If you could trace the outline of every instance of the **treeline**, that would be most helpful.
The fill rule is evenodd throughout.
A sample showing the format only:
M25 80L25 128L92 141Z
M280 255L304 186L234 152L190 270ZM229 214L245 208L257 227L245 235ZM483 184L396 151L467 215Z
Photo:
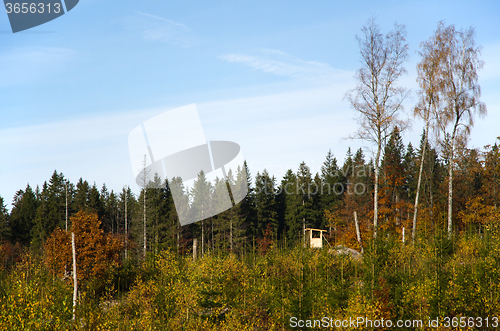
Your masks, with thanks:
M327 238L332 245L342 243L358 250L355 234L353 212L357 211L362 237L372 237L374 168L372 160L367 160L361 148L353 154L349 149L341 166L329 151L320 171L314 175L303 161L296 171L288 170L280 182L264 170L252 178L245 162L245 170L235 176L246 174L249 191L245 199L233 208L196 224L180 226L168 182L141 190L137 195L128 187L119 192L109 191L105 184L100 188L81 179L75 184L66 179L63 174L55 171L50 179L40 187L33 188L29 185L15 193L10 214L6 209L4 199L0 198L1 212L0 235L3 242L19 249L26 246L39 251L55 229L71 228L71 217L81 210L97 214L104 232L121 236L132 256L142 257L144 244L144 215L146 220L146 250L155 253L168 247L185 254L191 250L193 238L197 238L201 254L208 251L218 252L241 251L257 246L265 246L268 241L282 241L292 246L302 240L302 228L309 227L328 230ZM426 141L423 134L418 148L404 144L397 126L388 140L382 157L379 187L379 226L381 231L390 235L402 236L403 228L410 233L417 182L422 150L426 146L423 168L418 219L419 233L427 236L445 228L447 213L447 165L449 160ZM457 147L453 208L455 229L459 232L469 229L480 233L495 216L498 202L500 170L499 148L496 143L481 150ZM216 191L201 174L189 194L191 199L216 199Z
M252 177L246 164L224 180L219 179L212 185L202 172L188 191L178 179L163 183L158 179L135 195L128 187L119 192L109 191L104 183L101 189L82 179L75 184L56 171L41 187L32 188L29 184L14 195L11 213L7 213L4 200L0 198L0 238L14 247L42 248L48 237L57 228L68 229L70 217L79 211L96 212L105 232L123 236L124 251L143 258L150 252L156 253L165 248L172 248L182 254L190 250L194 239L198 240L202 255L206 252L240 252L256 246L266 247L271 240L278 240L292 246L303 239L303 229L307 227L327 229L330 244L340 243L357 248L353 220L355 211L359 218L361 238L376 237L378 232L401 236L410 232L413 242L418 234L426 236L442 229L445 222L448 236L468 229L479 232L498 218L497 207L499 168L499 153L497 142L481 150L466 148L475 117L486 115L486 106L481 100L478 72L483 67L473 28L459 30L440 21L434 34L421 45L420 60L417 66L418 100L413 109L414 117L424 120L425 125L419 146L405 145L401 136L411 119L400 117L403 100L408 96L408 90L396 84L405 71L404 65L409 58L405 26L397 24L384 36L373 18L361 29L362 35L357 37L362 64L355 77L359 84L345 95L357 116L359 127L352 137L363 139L373 145L374 155L368 160L361 149L353 154L349 149L342 165L329 151L319 173L313 174L303 161L296 170L289 169L280 181L264 169ZM206 211L203 206L220 205L221 195L228 185L247 181L248 193L240 203L222 213L211 212L209 218L201 217ZM180 226L176 210L188 210L203 221L185 226ZM184 198L174 206L172 192L183 192Z

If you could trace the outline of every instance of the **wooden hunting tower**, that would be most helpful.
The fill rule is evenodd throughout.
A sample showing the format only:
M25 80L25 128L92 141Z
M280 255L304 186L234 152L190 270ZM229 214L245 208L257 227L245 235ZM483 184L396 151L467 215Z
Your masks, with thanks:
M309 228L305 228L304 231L304 236L309 245L309 247L314 248L322 248L323 246L323 232L328 232L325 230L315 229Z

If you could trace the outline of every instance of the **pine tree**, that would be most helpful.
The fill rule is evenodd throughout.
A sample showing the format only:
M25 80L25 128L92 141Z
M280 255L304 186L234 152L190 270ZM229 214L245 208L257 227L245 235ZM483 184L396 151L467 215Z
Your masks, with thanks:
M277 190L276 200L277 204L278 216L279 228L278 230L279 238L283 239L287 238L289 240L294 236L290 237L289 227L293 220L291 219L295 214L287 207L291 205L296 179L295 175L291 169L288 169L281 181L281 182Z
M234 250L243 248L244 244L251 243L254 231L251 225L255 223L256 212L255 209L255 191L252 182L251 174L246 161L245 160L242 167L238 167L235 176L235 187L238 188L240 193L235 194L233 190L233 196L240 197L245 190L245 185L247 189L247 192L242 201L237 205L231 209L232 213L231 220L233 252Z
M403 202L404 186L406 183L406 170L403 165L403 160L405 152L405 148L400 135L399 128L395 127L385 148L381 166L383 183L380 192L380 208L379 210L381 218L385 220L384 228L393 229L401 227Z
M82 178L80 178L76 185L76 189L74 194L74 198L72 206L72 213L75 213L81 210L87 210L88 201L89 195L89 189L90 191L89 183L85 180L84 182Z
M487 202L492 205L496 209L499 202L498 198L500 189L499 183L500 177L500 148L495 141L495 144L486 146L486 150L484 158L485 162L484 167L485 183L483 196L485 196Z
M47 217L48 221L49 227L48 231L52 231L56 226L63 228L65 227L65 209L66 193L65 195L66 187L66 181L63 174L56 171L55 170L48 184L48 198L47 202L48 206L48 214L44 216Z
M5 240L5 241L10 239L11 232L9 226L9 214L5 205L3 197L0 196L0 243Z
M257 217L256 218L257 222L252 226L255 228L254 235L257 238L261 238L265 229L269 225L272 233L275 238L277 237L278 223L276 198L275 177L271 177L267 171L268 170L264 170L261 175L258 171L255 181L255 200Z
M418 168L417 167L417 157L413 146L410 141L407 146L406 151L403 161L403 168L405 169L405 173L406 177L405 182L403 189L405 192L405 198L409 204L411 202L415 200L417 181L418 177L417 172Z
M113 214L117 212L112 209L115 207L110 204L110 199L111 195L107 188L105 182L100 191L100 203L103 208L103 214L101 218L101 223L105 231L113 233L115 224L114 223Z
M28 184L25 190L20 190L16 192L13 201L13 206L10 217L10 231L12 244L18 242L21 244L26 246L30 244L32 238L33 228L35 224L35 218L37 213L38 203L35 194L29 184Z
M323 216L325 208L324 207L323 197L322 190L322 181L319 173L316 173L313 180L310 191L310 195L312 206L311 205L312 213L312 222L311 226L315 228L324 229L328 223L324 220Z
M215 215L211 217L210 222L211 231L210 236L210 245L214 253L216 249L217 250L221 250L224 246L224 232L226 224L226 212L216 212L222 210L229 204L230 209L232 205L228 193L228 186L225 179L223 178L216 177L214 181L213 192L210 204L212 208L211 213Z
M313 209L312 193L316 191L313 182L309 167L303 161L299 166L296 176L291 174L291 170L286 174L282 185L285 195L285 222L289 241L294 242L301 242L304 240L303 235L303 231L306 227L313 226L317 221L317 215Z
M343 165L342 168L342 173L346 184L348 183L348 179L354 175L354 165L352 152L350 147L348 147L345 160Z
M87 207L84 211L91 212L96 212L98 216L101 220L104 214L104 205L100 195L100 193L97 187L95 181L93 185L90 189L88 195Z
M152 235L150 229L150 241L156 255L161 249L164 249L172 244L170 241L173 235L170 233L172 221L169 219L170 215L170 207L171 193L166 181L162 181L159 175L156 173L147 191L147 204L148 216L147 227L152 230Z
M212 193L213 188L210 182L206 178L204 171L200 171L194 183L190 193L192 197L192 202L190 212L193 220L201 220L201 256L203 256L205 251L205 219L210 216L210 201Z
M119 207L118 223L123 222L122 229L123 229L124 241L125 259L129 259L129 236L131 225L131 216L137 208L137 202L129 186L125 186L119 196L120 200L118 203Z
M342 174L339 170L336 159L331 152L331 150L329 150L325 160L321 168L321 186L320 191L322 199L321 204L321 210L324 210L332 208L340 201L343 191L343 187L345 179Z
M168 186L171 193L170 205L170 209L172 212L173 219L172 222L174 227L176 227L176 242L177 250L179 253L184 245L183 230L188 227L181 226L180 220L184 220L188 218L189 212L189 197L184 187L183 180L179 177L174 177L168 181ZM192 239L191 237L186 239Z
M37 207L33 226L31 230L31 246L35 248L41 248L47 237L53 229L48 221L47 216L49 212L49 194L48 185L46 181L42 186L42 190L40 192L37 187L38 206Z

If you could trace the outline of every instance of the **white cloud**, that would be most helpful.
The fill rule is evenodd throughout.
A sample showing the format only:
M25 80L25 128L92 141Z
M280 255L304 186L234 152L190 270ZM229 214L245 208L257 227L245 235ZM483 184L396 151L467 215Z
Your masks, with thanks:
M253 175L265 168L280 178L288 168L295 169L303 159L317 172L330 146L341 160L348 146L340 141L350 126L346 119L353 117L342 97L346 86L339 84L312 89L304 89L238 99L227 99L216 102L197 104L206 138L210 140L227 140L241 144L243 156L248 160ZM126 183L137 191L130 162L128 147L128 134L135 126L160 113L178 106L168 108L139 110L123 113L103 114L37 125L0 129L0 154L10 156L3 158L0 173L2 180L0 195L10 202L16 190L24 188L28 181L32 186L41 185L48 179L56 168L74 183L81 177L91 182L96 181L98 186L106 183L109 189L119 190ZM186 99L186 104L193 101Z
M165 18L150 14L137 11L135 11L136 15L126 18L124 22L126 27L140 32L142 37L146 40L156 42L163 42L182 47L190 47L196 45L197 42L192 31L185 25Z
M283 93L271 93L267 95L237 99L231 99L207 103L201 103L197 105L205 132L207 140L228 140L236 142L241 146L243 155L249 164L252 175L265 168L280 179L290 167L295 171L301 161L305 161L313 172L318 172L329 148L341 162L349 145L356 149L362 146L363 142L343 140L357 127L352 119L355 115L343 98L345 91L353 86L352 80L341 83L314 88L294 90Z
M281 51L269 49L263 49L258 52L260 55L232 54L221 55L219 58L230 63L237 63L245 65L255 70L258 70L266 73L270 73L281 76L285 76L304 79L304 78L327 83L333 81L352 77L352 73L347 71L336 69L331 67L326 63L304 60Z
M356 140L344 140L347 136L356 130L357 126L353 119L356 115L343 98L345 91L353 87L355 83L351 75L349 80L313 88L292 90L282 93L270 92L266 95L257 95L245 98L233 99L228 98L217 101L196 104L207 140L226 140L238 143L253 175L265 168L280 180L289 167L295 171L302 160L310 166L313 173L319 171L327 151L331 148L339 163L343 163L347 147L351 146L353 152L363 146L371 147L367 142ZM27 182L34 186L43 184L43 180L48 180L54 169L61 171L74 183L81 177L91 182L96 181L98 186L106 183L109 189L119 190L126 183L137 191L130 162L128 147L128 135L135 126L158 114L182 105L173 105L166 107L109 114L98 114L91 117L77 118L64 121L21 127L0 129L0 155L4 155L1 162L0 175L2 179L0 194L9 203L17 189L25 188ZM493 142L495 138L478 136L482 132L494 135L491 125L492 121L479 121L473 131L471 144L478 146ZM411 141L417 147L421 130L420 124L416 124L414 131L405 133L405 143ZM488 106L493 114L497 99L492 99ZM365 157L371 157L370 151L365 151ZM186 105L194 100L186 100Z
M118 190L125 184L135 184L128 154L127 136L133 127L161 111L157 109L147 109L138 111L107 114L99 114L88 117L82 117L49 123L18 127L13 127L0 129L0 155L3 155L0 170L0 176L2 183L0 194L8 203L17 190L25 188L28 182L33 186L42 185L44 180L48 180L55 169L62 173L74 183L81 177L92 183L96 181L100 186L105 182L110 189Z
M171 20L163 18L158 16L140 12L138 11L135 12L137 13L144 16L154 18L168 23L171 25L184 28L184 29L188 30L190 29L186 26L180 23L175 22Z

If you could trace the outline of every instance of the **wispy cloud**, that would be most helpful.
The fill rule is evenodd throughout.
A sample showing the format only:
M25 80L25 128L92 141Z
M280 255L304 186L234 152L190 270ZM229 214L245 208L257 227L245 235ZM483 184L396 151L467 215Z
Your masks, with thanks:
M19 127L0 128L0 155L3 155L0 170L0 176L2 183L0 190L0 195L9 201L17 190L25 188L28 181L32 186L43 185L43 181L48 179L54 170L61 171L74 183L81 177L96 182L100 185L105 182L110 189L119 190L125 184L134 185L133 172L130 163L127 141L128 134L137 124L165 110L161 109L141 109L136 111L95 114L85 117L63 119L59 121Z
M258 70L266 73L270 73L281 76L286 76L296 78L302 78L318 80L323 80L331 82L331 78L351 78L353 74L347 71L332 68L326 63L315 61L304 60L281 51L270 49L263 49L258 52L258 55L236 54L228 54L220 56L219 58L230 63L237 63L245 65L255 70Z
M181 27L188 30L190 29L186 26L182 24L175 22L171 20L167 19L157 16L141 12L137 11L134 11L137 13L144 16L154 18L168 23L175 26Z
M193 33L186 25L158 16L146 13L135 11L135 15L126 19L126 26L135 30L139 30L142 36L146 40L156 42L163 42L182 47L189 47L194 45L197 43Z

